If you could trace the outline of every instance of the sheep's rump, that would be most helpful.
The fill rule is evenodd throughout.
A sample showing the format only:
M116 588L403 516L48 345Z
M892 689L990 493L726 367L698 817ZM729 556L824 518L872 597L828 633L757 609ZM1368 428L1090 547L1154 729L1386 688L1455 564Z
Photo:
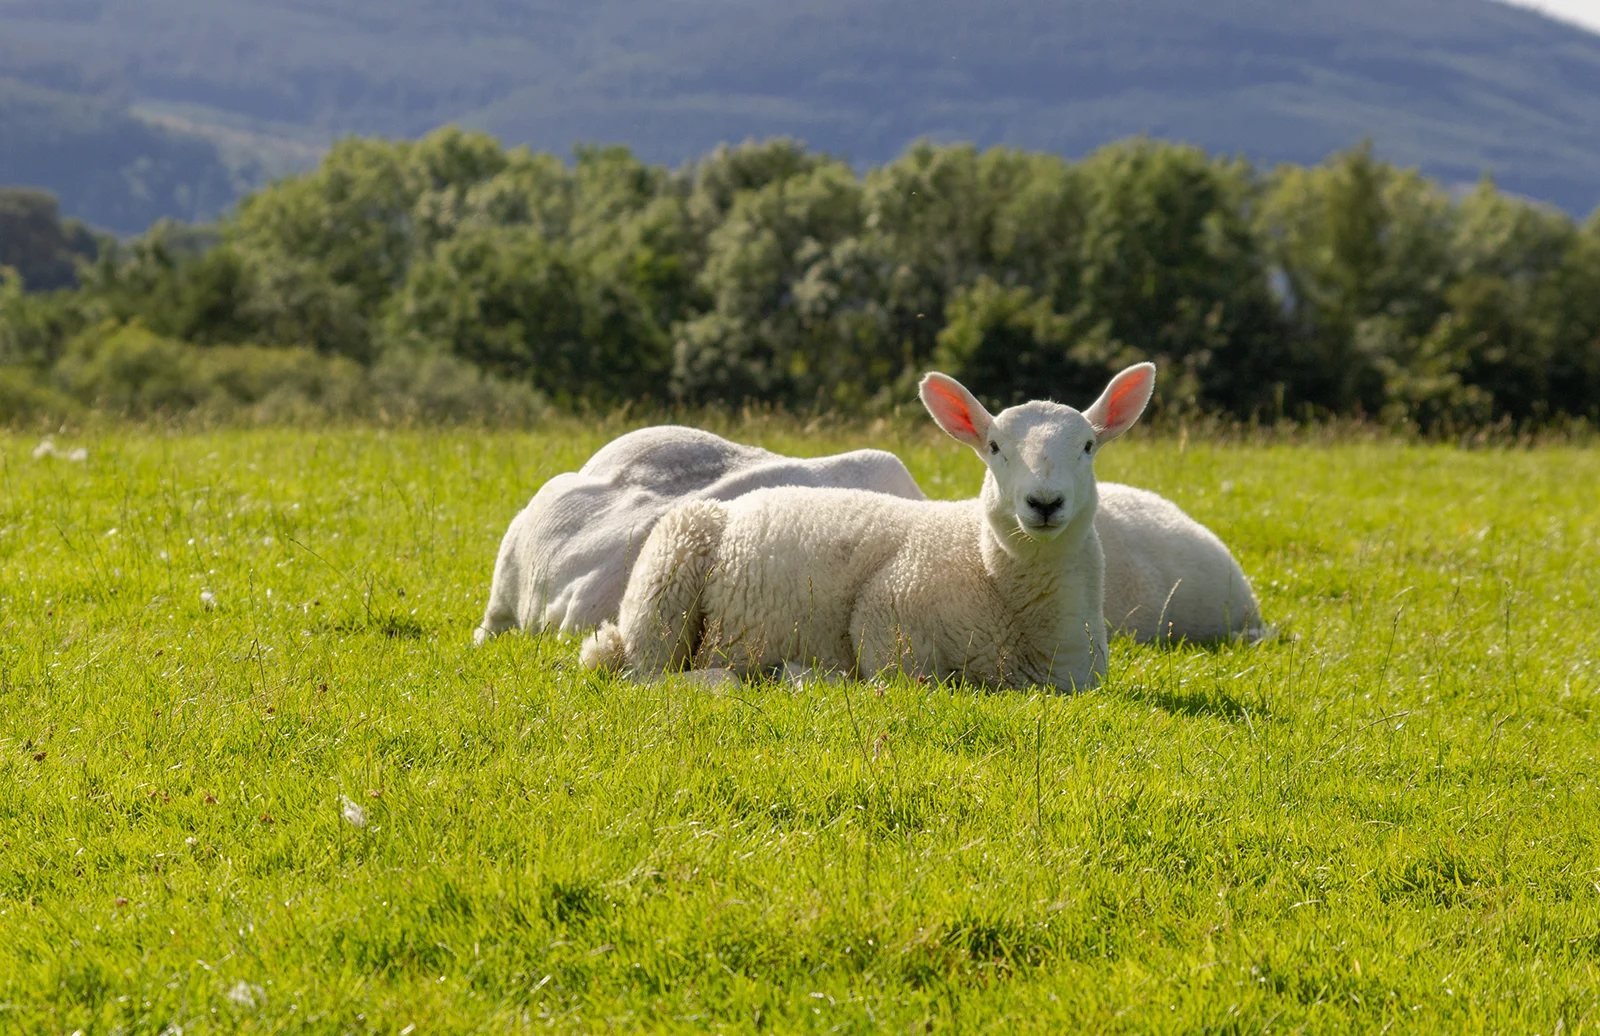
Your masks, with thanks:
M861 450L817 458L792 458L726 440L714 434L682 426L655 426L625 434L599 450L578 472L560 474L547 481L510 524L498 553L488 607L474 637L478 642L510 628L577 632L616 618L632 562L649 533L669 508L691 499L730 500L760 488L795 486L858 488L918 501L926 498L899 459L881 450Z
M1243 571L1225 543L1167 499L1149 491L1114 483L1100 483L1095 525L1105 556L1105 615L1110 631L1126 633L1143 642L1207 642L1242 636L1255 641L1266 634L1257 600Z

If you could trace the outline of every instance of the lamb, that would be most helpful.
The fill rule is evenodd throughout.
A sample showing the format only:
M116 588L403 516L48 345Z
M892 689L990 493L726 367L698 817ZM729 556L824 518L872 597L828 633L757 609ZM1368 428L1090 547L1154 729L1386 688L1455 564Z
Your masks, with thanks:
M1093 461L1100 448L1133 425L1151 397L1155 368L1146 362L1121 371L1087 411L1038 400L992 415L954 378L930 372L919 386L922 401L940 428L978 453L987 466L980 498L955 502L918 501L847 489L789 488L760 490L729 501L693 500L671 509L647 538L627 583L617 623L604 622L580 649L584 665L648 675L716 661L740 676L796 663L856 677L896 669L924 678L962 677L982 684L1082 689L1095 686L1107 670L1107 637L1103 606L1104 558L1095 525L1097 498Z
M786 457L691 428L669 425L641 429L625 434L603 447L577 472L562 473L547 481L512 521L499 547L488 605L473 638L479 644L510 628L567 632L589 631L605 619L615 620L634 555L658 520L674 505L693 499L730 500L756 488L787 485L853 487L921 501L925 496L899 459L882 450L860 450L812 459Z

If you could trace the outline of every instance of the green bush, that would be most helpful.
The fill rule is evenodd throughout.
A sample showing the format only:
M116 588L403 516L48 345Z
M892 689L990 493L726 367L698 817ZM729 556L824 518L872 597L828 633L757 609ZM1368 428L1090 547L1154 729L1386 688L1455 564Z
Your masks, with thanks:
M397 422L512 425L527 426L536 423L549 409L544 399L528 385L497 379L466 361L446 355L393 350L380 359L366 375L367 396L363 404L351 408L363 418Z
M56 368L56 378L63 389L87 405L125 415L141 415L188 410L202 402L208 394L199 370L199 348L157 335L137 325L120 325L105 323L74 337Z
M939 333L932 365L961 380L983 399L1005 406L1044 393L1067 399L1086 378L1089 370L1096 379L1103 373L1101 363L1085 363L1073 355L1071 321L1052 310L1051 299L1038 297L1027 285L1008 289L985 277L969 288L957 288L945 310L945 326Z
M80 416L82 409L78 402L47 382L33 369L17 365L0 365L0 426L12 426L44 421L59 421Z
M21 364L45 371L58 360L67 340L87 324L97 303L86 294L63 291L41 294L24 293L21 277L12 269L0 265L0 364Z
M14 276L0 284L0 361L50 372L74 398L121 413L343 413L408 420L534 419L546 400L575 409L623 403L768 406L870 411L908 400L918 374L936 364L960 375L996 404L1037 396L1088 399L1117 367L1145 358L1159 363L1159 405L1247 418L1365 416L1436 431L1600 416L1600 215L1585 224L1499 192L1489 182L1462 196L1359 147L1315 165L1258 172L1247 164L1145 139L1110 145L1073 164L1052 155L923 143L866 174L786 140L723 148L675 173L642 162L623 148L579 148L571 162L502 148L488 136L447 128L417 142L342 141L316 171L266 187L217 228L158 227L142 240L104 251L79 290L26 295Z
M450 356L393 352L369 368L343 357L321 355L305 348L272 348L250 345L202 347L162 337L137 324L103 323L73 339L55 373L59 397L117 415L140 418L192 415L202 420L256 423L338 418L383 421L532 423L545 411L542 399L527 386L500 382L469 363Z

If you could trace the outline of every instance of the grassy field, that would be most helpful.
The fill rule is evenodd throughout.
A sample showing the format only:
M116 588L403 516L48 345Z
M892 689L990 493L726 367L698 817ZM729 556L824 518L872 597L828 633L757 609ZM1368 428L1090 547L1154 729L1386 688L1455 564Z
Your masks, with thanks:
M579 465L600 439L572 426L537 434L274 431L90 436L87 462L30 457L36 439L0 435L0 1032L425 1032L535 1028L781 1031L1505 1031L1576 1034L1600 1027L1600 451L1575 448L1468 451L1387 443L1232 445L1134 437L1105 451L1099 474L1168 493L1231 542L1285 638L1256 648L1152 650L1117 641L1106 686L1074 697L864 684L799 692L777 684L712 694L675 682L643 688L580 671L573 643L513 636L472 648L500 532L544 476ZM981 465L932 433L894 442L931 495L970 495ZM777 448L813 453L869 443L866 433L818 438L764 424L747 434Z

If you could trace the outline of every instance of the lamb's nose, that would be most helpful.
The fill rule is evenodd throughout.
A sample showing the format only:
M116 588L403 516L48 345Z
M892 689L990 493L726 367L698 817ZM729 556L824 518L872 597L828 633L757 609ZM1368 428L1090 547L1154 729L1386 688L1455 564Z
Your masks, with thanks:
M1063 499L1060 495L1048 496L1034 494L1027 497L1027 502L1040 516L1043 521L1049 522L1063 506Z

